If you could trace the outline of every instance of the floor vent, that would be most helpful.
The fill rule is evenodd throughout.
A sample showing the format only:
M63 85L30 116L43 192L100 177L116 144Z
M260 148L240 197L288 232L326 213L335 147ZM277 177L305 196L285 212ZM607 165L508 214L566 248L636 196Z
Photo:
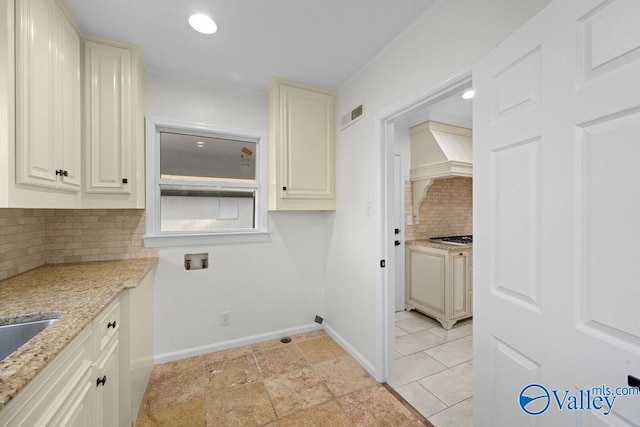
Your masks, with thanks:
M348 113L342 116L340 120L341 124L341 130L345 129L363 117L364 117L364 102L354 108Z

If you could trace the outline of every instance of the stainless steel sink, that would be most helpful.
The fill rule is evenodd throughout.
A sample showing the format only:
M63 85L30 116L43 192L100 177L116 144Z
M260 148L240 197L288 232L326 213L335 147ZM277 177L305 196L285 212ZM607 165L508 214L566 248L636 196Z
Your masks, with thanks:
M0 361L4 359L44 329L54 323L58 319L50 319L19 323L0 326Z

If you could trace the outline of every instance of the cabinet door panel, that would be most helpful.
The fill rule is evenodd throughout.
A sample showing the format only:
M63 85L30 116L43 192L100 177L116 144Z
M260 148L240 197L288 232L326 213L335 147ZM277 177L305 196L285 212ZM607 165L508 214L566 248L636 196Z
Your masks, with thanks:
M61 16L59 39L59 58L61 70L60 81L61 90L59 95L60 103L57 111L61 112L58 118L60 126L60 167L66 172L61 179L61 188L80 192L81 180L81 109L80 50L80 38L74 27L65 17Z
M445 315L445 255L436 253L427 253L419 251L410 251L410 275L411 279L410 294L409 298L416 301L435 313Z
M77 427L84 427L94 424L94 394L93 390L94 386L91 376L90 368L83 379L76 387L76 393L72 396L68 398L66 403L60 409L59 413L48 425L56 426Z
M127 50L85 41L85 60L87 87L87 106L88 110L86 151L87 179L86 192L91 193L108 193L129 194L130 186L123 183L123 179L131 179L131 117L130 87L131 53Z
M287 123L285 141L286 147L284 151L285 165L283 181L287 188L283 198L298 198L329 199L333 197L332 184L332 160L333 156L332 145L326 143L333 138L332 131L332 98L327 95L305 91L295 88L285 87L285 104Z
M49 187L56 187L55 122L53 112L55 93L55 55L57 10L54 2L43 0L24 0L16 2L16 24L17 28L16 49L16 181L20 183Z
M470 314L469 300L468 295L468 257L467 253L453 253L451 257L451 319L456 318Z
M96 401L95 426L113 426L118 425L119 419L119 340L116 338L96 366L95 373L95 381L99 380L105 380L99 385L95 382L93 383L96 388Z

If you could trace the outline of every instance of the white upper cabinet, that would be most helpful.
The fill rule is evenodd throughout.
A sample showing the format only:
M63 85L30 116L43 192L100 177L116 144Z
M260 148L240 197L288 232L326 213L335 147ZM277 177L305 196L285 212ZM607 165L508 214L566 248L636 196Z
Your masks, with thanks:
M0 208L145 208L144 136L144 64L141 52L137 47L80 34L63 0L21 0L0 2L0 21L8 24L0 27L0 124L7 124L0 127Z
M144 81L144 68L142 57L137 48L87 36L84 41L85 120L84 171L84 184L83 207L94 207L144 208L144 122L142 89Z
M273 79L268 89L269 107L269 210L335 210L335 96L332 92L278 79Z
M80 192L81 156L81 101L80 68L80 40L78 32L57 2L52 0L26 0L16 2L16 25L15 56L16 68L15 97L16 139L15 149L16 159L16 183L74 192Z

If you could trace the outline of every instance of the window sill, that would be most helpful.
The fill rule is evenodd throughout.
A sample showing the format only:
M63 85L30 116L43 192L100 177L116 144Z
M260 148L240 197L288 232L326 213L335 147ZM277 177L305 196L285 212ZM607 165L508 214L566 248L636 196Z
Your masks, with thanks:
M143 238L145 247L149 248L156 247L170 247L216 244L248 243L265 242L269 239L269 232L265 231L256 231L258 232L209 234L194 234L172 235L145 235Z

